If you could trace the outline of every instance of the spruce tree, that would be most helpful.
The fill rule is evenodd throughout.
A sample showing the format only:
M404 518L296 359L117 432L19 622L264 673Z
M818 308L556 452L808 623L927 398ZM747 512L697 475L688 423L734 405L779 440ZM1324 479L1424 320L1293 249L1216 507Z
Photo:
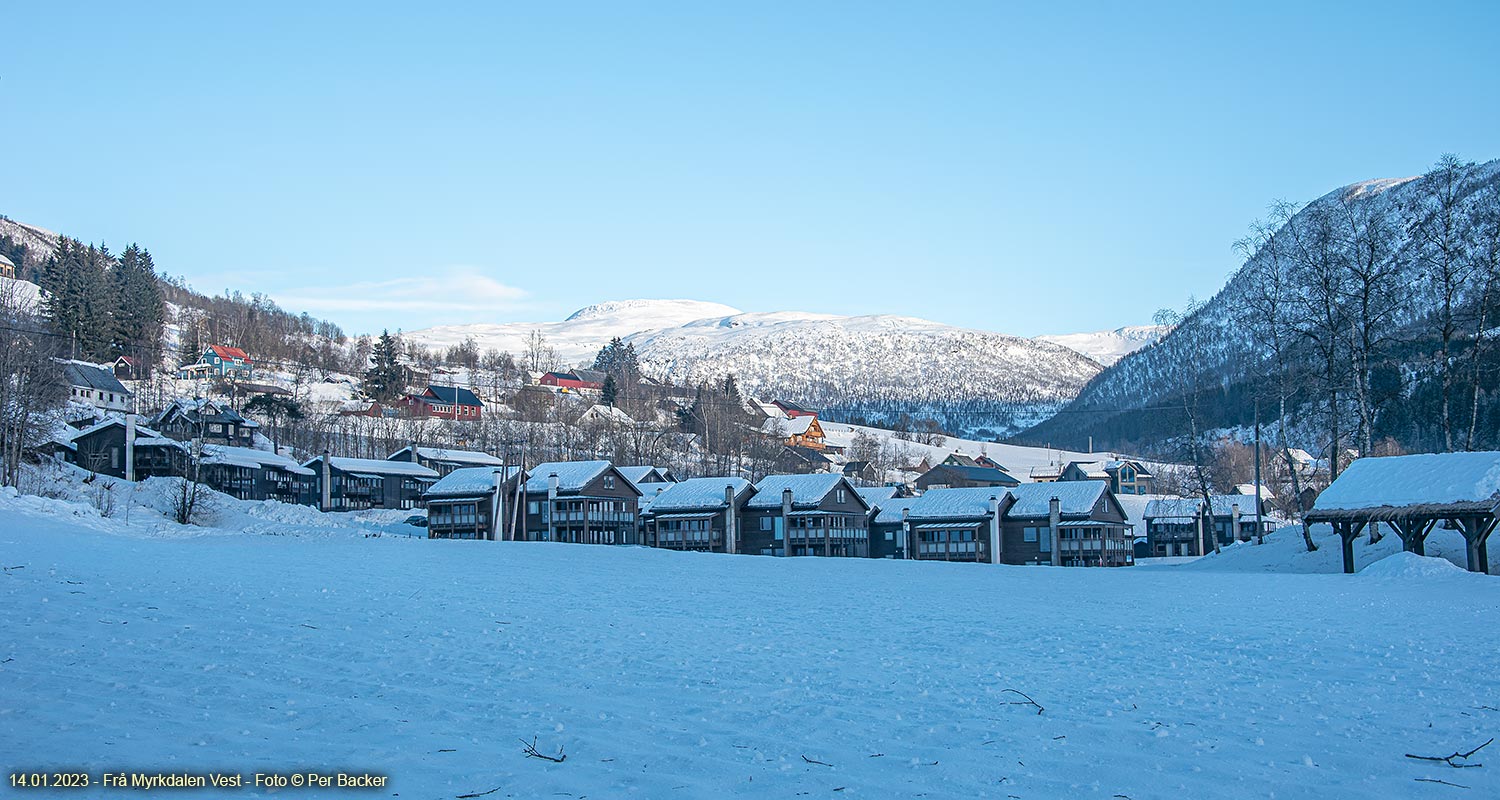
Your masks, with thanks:
M613 375L607 375L601 389L601 399L604 404L610 406L614 406L618 398L619 390L618 384Z
M372 348L370 368L366 371L363 385L365 393L371 398L381 402L387 402L396 398L404 388L401 367L398 360L401 347L399 339L391 335L388 330L383 332Z

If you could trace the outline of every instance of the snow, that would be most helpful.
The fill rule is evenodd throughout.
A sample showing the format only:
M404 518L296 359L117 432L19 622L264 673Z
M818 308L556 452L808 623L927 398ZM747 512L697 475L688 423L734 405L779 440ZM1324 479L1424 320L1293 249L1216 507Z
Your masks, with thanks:
M653 483L635 483L642 495L638 500L638 509L641 514L647 513L652 507L656 498L675 484L667 482Z
M1107 367L1127 355L1157 342L1171 330L1171 326L1159 325L1124 326L1115 330L1084 333L1036 336L1036 340L1052 343L1071 349Z
M1003 501L1008 489L1001 487L972 487L970 488L934 489L922 494L909 508L909 516L913 519L942 519L984 516L989 513L991 497Z
M528 339L534 331L540 333L557 353L564 365L591 364L601 349L616 337L627 337L647 331L680 325L706 318L737 314L738 310L722 304L689 300L628 300L599 303L579 310L562 322L512 323L491 323L442 326L403 333L406 340L430 347L447 349L473 336L482 351L491 348L517 355L526 352Z
M203 444L203 464L221 464L255 468L265 466L276 467L290 472L294 474L309 475L315 474L312 469L301 466L294 460L285 456L266 451L242 447L213 444Z
M545 493L549 491L550 477L555 474L558 479L558 491L579 491L601 474L610 468L610 462L602 460L589 461L557 462L545 462L538 464L529 471L530 477L526 485L526 492L535 493Z
M400 475L423 478L429 478L435 480L439 477L436 471L410 461L396 461L332 456L330 460L330 466L344 472L380 475ZM313 458L302 465L314 469L320 469L321 458Z
M1358 459L1349 465L1330 486L1318 496L1314 508L1319 511L1370 509L1425 504L1474 503L1500 504L1500 452L1486 451L1402 456Z
M818 505L838 485L846 482L842 475L825 473L800 475L768 475L756 484L757 494L748 501L746 508L780 508L782 504L783 492L789 488L793 491L792 500L794 506Z
M670 471L666 468L658 467L650 465L630 465L617 467L621 474L633 483L639 484L654 471L664 475Z
M771 435L792 436L805 435L817 417L805 415L791 418L769 418L764 421L760 430L763 433Z
M666 489L652 501L650 507L653 514L668 512L723 507L725 487L732 487L736 498L752 485L746 479L734 477L700 477L666 485Z
M1059 499L1060 513L1066 515L1089 515L1107 489L1105 481L1085 481L1077 481L1025 484L1008 490L1015 498L1015 502L1007 512L1007 517L1022 518L1049 516L1051 498Z
M454 470L427 489L424 494L430 496L463 496L483 494L493 491L495 485L495 478L497 474L503 475L502 482L510 477L515 472L514 468L484 466L459 468Z
M1162 497L1149 501L1142 516L1153 518L1192 519L1196 518L1202 505L1202 500L1198 497L1185 498L1171 497ZM1238 506L1241 516L1252 519L1255 513L1255 499L1251 496L1237 495L1210 495L1212 514L1216 516L1232 516L1234 506Z
M982 400L996 416L995 426L1016 428L1072 399L1101 368L1097 362L1059 344L958 327L916 318L888 315L843 316L809 312L744 313L718 304L676 300L606 302L581 310L562 322L454 325L411 332L405 338L430 347L448 348L472 336L481 350L492 348L517 354L525 352L529 335L538 331L566 365L591 363L601 348L617 335L637 349L644 375L690 387L734 373L744 394L774 396L820 405L876 403L902 397L908 411L930 414ZM1000 417L1012 417L1012 424L1003 426Z
M1420 556L1413 553L1403 551L1376 562L1366 567L1358 573L1363 577L1423 581L1448 578L1470 580L1479 577L1445 559L1432 556Z
M501 466L505 464L504 460L485 452L418 446L417 450L420 457L429 460L471 464L479 466ZM411 446L408 446L391 454L391 458L402 457L409 458Z
M1500 580L1430 576L1400 563L1386 579L1197 569L1197 565L1106 570L815 558L781 559L543 543L467 542L378 536L379 520L293 508L297 521L261 518L239 529L178 529L137 508L130 523L100 517L85 505L0 492L0 663L0 750L15 767L278 772L310 767L388 774L383 796L446 798L498 789L491 797L692 797L1165 798L1495 797L1500 794L1500 769L1455 769L1403 756L1468 750L1494 735ZM539 751L568 756L557 764L524 757L518 739L534 740ZM235 793L248 799L274 794L251 786ZM1415 782L1444 778L1469 790Z
M1213 571L1342 574L1341 540L1328 524L1314 524L1311 530L1318 549L1312 553L1306 550L1300 528L1294 525L1279 528L1266 535L1264 544L1257 545L1253 542L1239 542L1223 547L1220 554L1208 554L1180 567L1184 569ZM1381 522L1383 536L1374 544L1370 544L1368 535L1362 535L1354 540L1355 567L1361 574L1385 559L1402 554L1402 539L1386 524ZM1426 556L1440 558L1458 567L1466 566L1466 543L1459 532L1438 527L1432 530L1425 542ZM1500 552L1496 552L1490 563L1492 574L1500 574Z
M856 487L855 491L860 495L871 508L887 505L894 499L897 488L893 486L876 486L874 487Z

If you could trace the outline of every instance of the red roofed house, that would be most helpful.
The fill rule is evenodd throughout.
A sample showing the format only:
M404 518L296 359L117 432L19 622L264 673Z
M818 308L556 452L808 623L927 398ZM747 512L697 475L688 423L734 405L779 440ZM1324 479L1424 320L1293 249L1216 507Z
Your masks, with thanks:
M540 385L576 390L584 389L597 391L603 389L604 377L603 373L592 370L577 370L572 372L548 372L539 379Z
M253 369L253 361L244 351L238 348L218 345L212 345L206 348L197 362L183 366L179 371L179 377L184 378L205 374L221 377L231 377L239 379L250 379Z
M788 418L795 418L805 416L817 417L817 412L789 401L778 400L774 400L773 405L782 410Z
M429 385L424 392L407 396L404 401L412 416L422 418L438 418L459 421L477 421L481 419L483 404L471 390L460 387Z

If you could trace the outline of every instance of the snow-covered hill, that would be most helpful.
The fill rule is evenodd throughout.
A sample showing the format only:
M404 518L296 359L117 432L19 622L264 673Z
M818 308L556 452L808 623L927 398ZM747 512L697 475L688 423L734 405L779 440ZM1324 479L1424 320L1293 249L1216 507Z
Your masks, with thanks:
M955 429L1003 432L1071 399L1100 369L1098 363L1073 350L1049 342L951 326L917 318L887 315L849 316L799 312L744 313L716 304L680 300L662 301L638 300L595 304L558 323L467 325L428 329L406 334L411 340L431 346L450 346L472 336L480 347L521 352L531 331L540 331L568 364L588 362L613 335L635 345L647 375L688 385L735 374L744 390L813 404L840 415L890 420L900 413L939 418Z
M569 366L592 362L600 349L614 337L627 337L645 332L681 325L705 318L739 314L739 310L717 303L688 300L629 300L599 303L581 309L560 322L524 323L483 323L441 326L404 333L408 340L434 348L449 348L472 337L482 350L492 348L517 355L526 350L528 337L534 332L540 333L557 353L560 360Z
M1113 330L1084 333L1039 336L1034 338L1063 346L1085 355L1106 367L1113 364L1123 357L1158 341L1170 330L1170 326L1150 325L1120 327Z
M16 243L29 249L31 257L40 262L51 256L57 248L58 234L48 230L0 216L0 236L8 236Z

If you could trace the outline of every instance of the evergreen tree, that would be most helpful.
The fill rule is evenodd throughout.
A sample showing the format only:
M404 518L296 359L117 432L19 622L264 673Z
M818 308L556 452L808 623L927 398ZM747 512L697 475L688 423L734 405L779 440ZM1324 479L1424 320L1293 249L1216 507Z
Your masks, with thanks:
M397 361L402 348L400 340L384 330L379 338L375 343L371 352L371 367L366 371L363 384L365 393L371 398L381 402L388 402L397 398L404 388L401 365Z
M602 386L601 393L603 404L610 406L614 406L618 398L619 392L619 388L614 376L612 374L606 376Z
M132 243L126 248L112 273L115 326L114 356L126 355L137 359L147 372L155 364L154 352L161 339L164 325L165 307L159 282L150 252Z
M640 370L638 356L633 344L625 344L620 337L614 337L598 354L593 365L593 369L616 376L622 383L631 384L638 378Z

